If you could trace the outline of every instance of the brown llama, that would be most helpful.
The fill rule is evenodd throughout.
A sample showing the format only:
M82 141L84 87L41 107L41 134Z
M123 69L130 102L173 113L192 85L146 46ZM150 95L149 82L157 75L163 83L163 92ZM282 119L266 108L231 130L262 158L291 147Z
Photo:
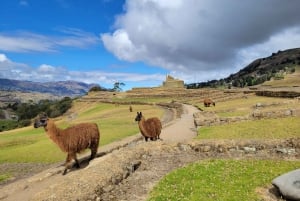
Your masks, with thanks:
M91 155L89 160L94 159L97 153L100 137L100 133L98 127L96 123L82 123L71 126L65 129L61 129L56 126L53 120L49 119L45 113L41 113L35 120L34 124L34 128L43 127L50 139L59 146L59 147L63 152L67 152L67 156L65 164L65 169L62 175L65 175L70 167L72 159L76 160L75 161L75 166L80 169L80 166L76 154L88 148L91 149Z
M149 137L152 141L155 140L160 139L160 137L162 126L161 121L156 117L149 118L146 120L142 114L142 112L137 112L137 117L136 115L135 121L138 121L139 128L142 135L144 136L146 142L147 142Z
M215 102L214 102L209 98L205 98L203 101L205 107L210 107L210 105L211 105L215 106Z

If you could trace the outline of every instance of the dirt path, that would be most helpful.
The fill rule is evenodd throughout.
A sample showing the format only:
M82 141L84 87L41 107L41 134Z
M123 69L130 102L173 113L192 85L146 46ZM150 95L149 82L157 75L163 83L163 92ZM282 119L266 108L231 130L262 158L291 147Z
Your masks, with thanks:
M162 130L161 137L164 141L169 142L183 142L188 141L192 139L197 135L197 131L195 127L194 122L193 113L199 111L198 109L190 105L183 105L183 113L180 118L177 119L173 121L171 125L166 127Z
M21 200L24 201L33 199L34 195L50 187L55 184L63 183L69 175L75 175L78 171L71 172L65 176L61 176L62 169L64 168L60 165L40 173L28 178L19 180L10 184L6 185L0 187L0 200L11 201ZM174 120L167 125L162 131L161 136L163 142L181 142L192 139L196 134L196 132L193 121L193 113L198 110L192 106L184 105L184 111L181 118ZM104 147L101 147L99 151L101 153L106 153L110 152L117 147L121 147L125 145L133 142L144 143L143 140L140 140L140 135L139 135L128 138L121 142L117 142ZM156 143L155 141L150 143ZM82 171L85 168L81 168Z

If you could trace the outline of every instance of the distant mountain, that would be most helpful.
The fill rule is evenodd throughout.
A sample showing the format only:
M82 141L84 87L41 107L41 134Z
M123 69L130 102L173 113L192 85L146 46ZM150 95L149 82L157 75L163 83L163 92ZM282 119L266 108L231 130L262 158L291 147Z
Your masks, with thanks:
M244 68L239 71L239 72L232 74L228 77L223 79L217 80L213 80L206 82L188 84L187 88L215 87L219 86L230 85L237 87L243 87L256 85L261 84L273 78L276 79L281 79L285 73L291 73L295 72L296 67L300 65L300 48L296 48L294 49L290 49L282 51L278 51L277 53L272 53L270 57L256 59Z
M7 79L0 78L0 90L7 91L11 91L32 92L47 93L52 94L58 96L66 96L73 97L80 96L86 94L89 90L91 88L95 86L97 86L97 84L87 84L82 82L72 81L47 82L43 83L39 82L24 81Z

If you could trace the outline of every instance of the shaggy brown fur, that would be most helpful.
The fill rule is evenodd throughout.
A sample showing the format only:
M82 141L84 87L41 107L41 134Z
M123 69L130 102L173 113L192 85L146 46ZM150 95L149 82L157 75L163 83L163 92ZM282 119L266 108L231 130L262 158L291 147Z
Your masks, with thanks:
M142 117L142 112L137 112L137 117L136 115L135 121L138 121L139 128L142 135L144 136L146 142L147 142L149 137L152 141L155 140L160 139L160 135L162 127L161 121L156 117L149 118L146 120L143 115Z
M209 98L205 98L203 101L205 107L210 107L211 103L214 107L215 106L215 102L214 102L210 99Z
M68 154L66 159L65 168L63 175L66 174L72 160L73 158L75 161L76 168L80 168L79 163L77 159L76 154L88 148L91 149L91 153L90 160L96 157L100 137L100 133L97 124L93 123L83 123L72 126L65 129L61 129L56 126L53 120L47 118L48 115L42 114L35 120L34 127L37 128L43 126L47 134L52 141L58 145L63 152L67 152Z

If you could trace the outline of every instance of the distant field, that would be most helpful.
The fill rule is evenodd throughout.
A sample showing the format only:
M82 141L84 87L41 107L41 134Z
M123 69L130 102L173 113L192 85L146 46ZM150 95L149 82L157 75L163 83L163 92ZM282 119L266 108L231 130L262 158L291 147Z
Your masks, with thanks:
M290 117L288 118L270 119L250 121L240 122L222 125L218 126L204 127L199 129L197 139L280 139L293 138L300 137L300 117Z
M278 118L239 122L217 126L201 127L198 131L198 135L197 139L264 139L296 137L300 137L300 117L291 117L287 118ZM300 109L300 105L298 101L293 99L277 98L258 96L252 95L248 95L247 98L242 98L234 99L223 102L216 103L216 107L206 107L208 108L201 107L206 111L211 111L220 117L246 116L251 114L256 108L257 103L262 106L258 109L263 112L270 111L274 111L294 109Z
M293 99L278 98L272 97L267 97L251 95L246 95L248 96L233 99L221 102L216 102L216 107L203 107L203 103L199 101L196 105L201 108L205 111L210 111L215 112L218 116L222 117L226 117L241 116L248 115L255 110L256 104L259 104L263 106L259 108L261 111L276 110L288 109L291 108L300 109L300 103Z

